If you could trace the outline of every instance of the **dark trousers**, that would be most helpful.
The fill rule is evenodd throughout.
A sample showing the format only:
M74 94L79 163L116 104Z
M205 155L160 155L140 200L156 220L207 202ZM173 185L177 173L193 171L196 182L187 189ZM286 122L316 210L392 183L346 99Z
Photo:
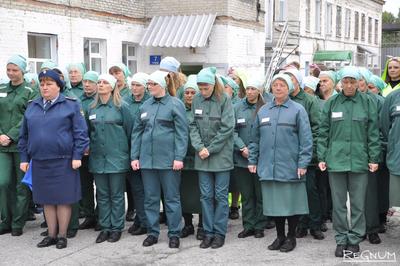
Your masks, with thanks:
M309 215L301 215L299 222L299 227L304 229L319 230L321 229L322 217L322 209L320 197L320 191L318 185L318 180L316 174L316 166L310 166L307 168L306 179L306 185L308 201L309 211Z

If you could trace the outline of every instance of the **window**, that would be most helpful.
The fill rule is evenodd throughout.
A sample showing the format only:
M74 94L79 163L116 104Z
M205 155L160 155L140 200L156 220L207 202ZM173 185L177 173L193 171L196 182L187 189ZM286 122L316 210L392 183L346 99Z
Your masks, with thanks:
M287 19L287 9L286 0L279 0L279 16L278 21L286 21Z
M345 38L350 38L351 21L351 11L350 9L346 9L345 14Z
M373 20L370 16L368 19L368 43L372 43L373 27L372 29L373 25Z
M41 65L44 61L51 59L52 61L57 62L57 36L55 35L34 33L28 33L27 38L28 36L28 57L29 71L33 73L39 73Z
M355 13L355 22L354 20L355 24L354 35L354 40L359 40L359 14L356 10Z
M376 18L375 20L375 24L374 31L375 31L374 38L374 43L377 44L378 44L379 36L379 22Z
M341 37L342 33L342 10L341 6L337 6L336 11L336 35L337 37Z
M84 41L84 62L86 66L87 69L90 70L95 71L99 73L102 73L107 71L106 66L106 42L105 40L97 39L89 39L85 38Z
M136 73L137 71L137 54L136 56L137 49L137 45L130 43L123 43L122 46L122 62L128 67L132 74Z
M328 3L327 2L326 9L326 27L325 32L326 30L326 35L331 35L332 33L332 4Z
M366 21L365 14L362 14L361 17L361 41L365 41L365 35L366 25Z
M273 9L274 5L274 0L266 0L265 3L265 25L266 39L268 42L272 42L273 24L274 19L273 14L275 13Z
M310 11L311 7L311 3L309 2L312 0L306 0L306 14L305 12L306 19L306 23L305 27L308 32L310 31L310 23L311 15Z
M321 0L316 0L315 3L315 31L316 33L320 33L321 31L321 9L322 5L321 4Z

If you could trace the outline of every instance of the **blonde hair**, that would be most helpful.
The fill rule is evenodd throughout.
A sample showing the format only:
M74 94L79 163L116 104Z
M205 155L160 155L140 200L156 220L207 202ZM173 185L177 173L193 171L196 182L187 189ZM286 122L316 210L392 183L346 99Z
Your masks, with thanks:
M121 107L122 102L122 98L120 93L120 89L117 88L117 85L115 85L115 87L113 91L112 90L111 95L113 99L113 103L117 108ZM91 110L92 109L96 108L99 103L100 99L100 98L97 92L96 95L94 99L92 104L90 106Z
M177 86L181 83L180 82L177 78L176 80L175 76L176 74L174 73L170 73L165 77L167 85L166 91L167 90L169 95L174 96L176 96L176 93L177 89L181 86Z
M215 75L215 81L214 90L213 92L217 99L220 100L222 95L223 95L224 91L224 87L219 81L217 77Z

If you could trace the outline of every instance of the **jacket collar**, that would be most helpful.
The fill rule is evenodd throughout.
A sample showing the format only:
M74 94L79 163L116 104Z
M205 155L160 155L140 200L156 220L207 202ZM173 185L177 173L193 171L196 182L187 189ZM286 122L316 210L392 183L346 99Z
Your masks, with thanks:
M339 94L341 98L341 101L339 102L344 103L346 101L351 100L349 101L357 102L357 100L360 96L360 91L359 93L358 88L354 96L348 97L343 94L343 91Z
M53 102L50 108L53 106L54 106L59 103L66 101L66 98L65 97L61 92L58 97L54 103ZM40 96L41 97L39 97L34 100L33 99L33 103L37 104L43 108L44 110L44 102L45 102L44 98Z
M151 100L151 104L157 103L160 102L162 104L166 105L168 100L169 100L169 97L172 97L168 94L166 94L166 95L162 97L159 101L154 98L156 97L152 97Z
M288 96L283 104L279 105L276 104L275 98L273 99L271 104L270 109L277 107L283 106L283 107L287 108L289 107L290 97Z

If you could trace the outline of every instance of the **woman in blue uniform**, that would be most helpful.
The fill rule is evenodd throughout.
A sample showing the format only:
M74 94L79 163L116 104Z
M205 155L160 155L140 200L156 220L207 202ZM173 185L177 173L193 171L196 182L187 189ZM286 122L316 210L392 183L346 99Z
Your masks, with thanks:
M253 127L251 141L249 147L249 172L258 174L260 178L263 201L263 209L264 215L274 217L277 231L277 239L267 248L271 250L279 250L283 252L288 252L294 249L296 245L296 229L300 215L308 214L308 208L305 175L312 156L312 135L307 113L303 107L290 99L289 95L294 89L290 76L285 74L279 74L274 76L271 87L274 98L273 102L264 105L257 114ZM285 223L288 219L289 230L286 237L285 233Z
M148 237L143 241L143 246L151 246L157 243L160 229L159 222L159 216L161 193L163 189L168 228L169 248L179 248L180 244L179 238L181 229L181 219L182 215L179 188L181 180L181 172L188 145L188 124L183 103L178 98L174 97L176 92L175 88L170 81L171 78L167 72L161 71L155 71L149 76L148 87L149 92L152 96L140 107L139 112L134 123L134 128L132 133L131 166L134 171L141 169L145 195L144 205L148 224Z
M56 244L58 249L67 247L66 235L71 215L71 204L78 202L81 198L81 190L79 173L78 169L81 165L81 159L88 146L87 128L80 105L76 100L67 98L60 93L65 84L54 70L45 70L39 74L41 96L32 102L28 107L25 113L21 130L19 144L19 149L21 156L21 170L27 171L30 159L32 162L32 173L33 199L35 203L43 204L48 228L48 235L36 246L45 247Z

